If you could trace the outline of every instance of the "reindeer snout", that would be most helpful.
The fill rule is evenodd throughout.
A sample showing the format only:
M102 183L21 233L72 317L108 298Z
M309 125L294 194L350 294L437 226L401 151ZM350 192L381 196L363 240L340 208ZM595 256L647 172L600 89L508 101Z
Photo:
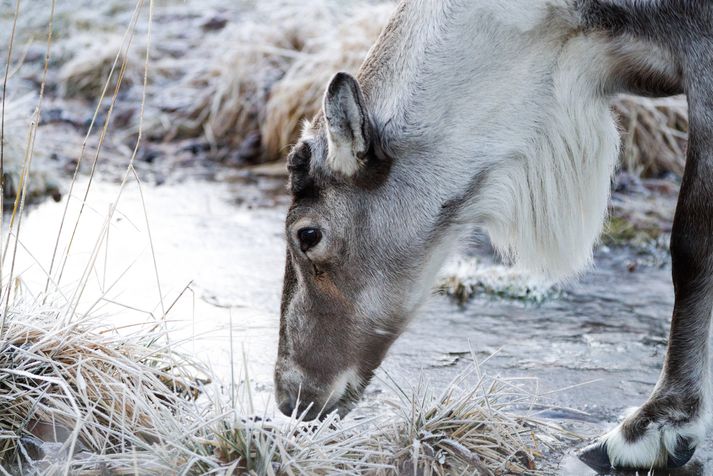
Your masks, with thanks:
M279 403L278 409L286 416L291 416L294 411L295 407L295 400L289 396Z
M321 408L317 406L314 402L309 402L297 401L294 397L289 396L280 403L278 407L283 414L287 416L294 416L301 418L305 421L310 421L320 416L328 414L329 412L320 413Z
M325 408L318 402L310 400L302 400L301 395L299 399L294 395L286 395L278 404L279 411L288 416L293 416L301 419L304 421L309 421L323 417L331 412L334 408Z
M320 393L317 386L310 384L310 380L303 375L301 371L297 371L294 366L287 367L283 366L277 369L275 376L276 400L279 410L287 416L292 416L301 417L307 421L311 420L317 417L321 409L320 398Z
M294 415L308 421L327 415L336 409L349 411L341 405L342 399L346 392L348 382L341 374L334 378L328 378L326 382L322 382L321 379L311 378L303 372L297 370L293 367L288 372L282 368L278 368L275 375L276 395L276 400L279 410L288 417Z
M322 416L327 415L333 408L328 400L325 406L326 397L322 398L321 393L310 389L305 385L288 385L286 389L278 383L277 388L277 401L280 412L287 416L294 416L305 421L310 421Z

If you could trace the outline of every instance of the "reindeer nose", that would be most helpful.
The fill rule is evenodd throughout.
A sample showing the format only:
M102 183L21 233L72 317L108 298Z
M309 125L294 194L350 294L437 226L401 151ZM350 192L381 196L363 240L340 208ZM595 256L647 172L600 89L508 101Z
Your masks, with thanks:
M295 408L295 400L291 396L281 402L279 405L279 409L283 414L287 416L291 416Z
M293 397L289 397L279 404L279 409L285 416L291 416L297 407L296 416L303 419L305 421L310 421L320 416L319 411L315 410L315 404L311 402L305 402L299 401L297 406Z

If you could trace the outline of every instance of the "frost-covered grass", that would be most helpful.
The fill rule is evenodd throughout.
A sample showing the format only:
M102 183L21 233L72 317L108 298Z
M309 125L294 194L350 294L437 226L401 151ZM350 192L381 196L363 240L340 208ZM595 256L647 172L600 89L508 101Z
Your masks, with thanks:
M499 264L490 264L486 265L476 258L462 258L447 265L441 275L438 286L441 291L454 298L460 303L464 303L474 296L480 295L533 302L541 302L548 298L557 296L562 290L555 284L529 274L525 271Z
M119 332L92 318L71 320L59 306L34 301L21 301L10 306L0 347L0 465L6 473L43 474L203 474L213 472L220 474L364 474L537 474L539 457L572 436L554 424L533 417L529 410L537 399L517 382L483 375L476 363L444 389L435 389L424 383L404 389L393 383L377 412L342 421L334 413L315 425L296 418L272 420L249 405L247 385L221 385L199 362L173 349L160 325L152 331Z

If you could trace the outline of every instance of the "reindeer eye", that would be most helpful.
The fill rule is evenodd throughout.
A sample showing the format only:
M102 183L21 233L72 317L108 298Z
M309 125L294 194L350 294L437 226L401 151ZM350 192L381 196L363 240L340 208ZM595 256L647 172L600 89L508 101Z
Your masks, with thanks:
M303 228L298 231L297 235L300 243L300 248L302 252L306 252L317 245L322 239L322 234L320 230L316 228Z

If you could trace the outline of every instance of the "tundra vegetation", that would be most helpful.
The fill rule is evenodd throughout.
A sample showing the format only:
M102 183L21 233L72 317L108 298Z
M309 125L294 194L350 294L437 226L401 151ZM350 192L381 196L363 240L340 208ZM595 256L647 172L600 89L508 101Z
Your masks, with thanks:
M249 473L253 474L420 473L538 474L538 458L575 436L536 416L537 395L519 381L489 376L474 358L468 372L478 385L464 385L465 375L443 389L432 389L425 381L407 389L394 381L382 408L340 421L334 414L317 424L266 418L260 408L251 408L246 375L223 382L196 359L185 353L161 324L170 310L147 330L116 329L102 323L101 316L78 314L75 297L61 295L52 285L58 270L48 266L48 289L25 289L15 267L14 252L21 245L23 213L31 202L64 194L82 200L82 191L75 190L76 177L100 171L116 179L118 190L143 172L149 176L199 161L243 167L280 161L299 133L302 121L318 111L326 82L336 70L355 72L394 8L391 2L341 2L337 0L241 2L153 0L130 2L87 0L7 1L0 2L3 200L6 220L2 235L0 355L0 472L12 473L65 474L109 472L147 474ZM623 97L613 106L620 113L624 140L621 167L614 188L610 222L603 242L607 244L635 243L645 247L664 242L673 211L676 182L682 171L687 125L684 98L657 100ZM476 291L538 301L558 292L549 285L534 284L504 268L497 274L479 275L473 263L464 263L444 283L444 289L465 300ZM72 294L82 294L82 280ZM66 188L60 183L74 175ZM65 235L73 223L63 224Z

